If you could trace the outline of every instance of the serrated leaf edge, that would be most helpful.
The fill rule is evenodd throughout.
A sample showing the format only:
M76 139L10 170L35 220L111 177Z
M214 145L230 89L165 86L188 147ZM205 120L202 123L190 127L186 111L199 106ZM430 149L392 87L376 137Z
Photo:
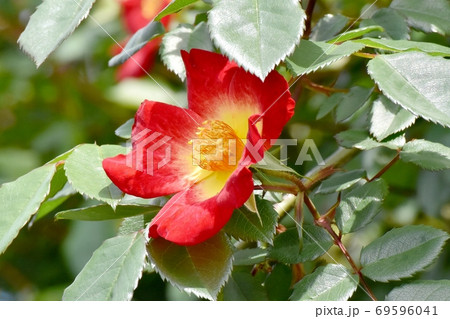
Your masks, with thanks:
M300 42L303 34L306 27L306 14L303 14L300 23L300 31L298 34L298 38L287 51L284 55L274 62L272 68L264 74L265 73L258 72L262 70L253 70L244 64L242 64L234 59L228 50L224 49L217 41L213 28L208 27L211 38L213 42L216 47L221 49L221 50L230 60L234 61L237 65L241 67L246 71L258 77L263 82L267 76L280 62L284 60L293 53L296 47ZM208 13L208 25L209 27L210 16L211 9ZM301 12L304 12L303 8L299 4Z
M420 117L435 124L438 124L444 127L449 127L450 129L450 125L442 123L440 123L427 116L424 116L418 113L406 106L398 102L387 92L382 88L379 86L379 82L375 79L373 75L373 71L370 68L370 60L367 66L367 71L369 75L372 79L377 85L380 91L394 103L398 104L399 105L406 110L410 112L417 117ZM411 84L410 84L410 88L411 87L419 93L419 95L423 96L430 104L435 105L432 103L424 96ZM403 77L403 75L398 72L397 73L403 78L404 78L407 83L410 83L408 80ZM383 59L391 68L395 70L395 68L385 60ZM403 53L398 53L401 54L409 54L409 52L401 52ZM427 53L421 52L419 53L427 55Z

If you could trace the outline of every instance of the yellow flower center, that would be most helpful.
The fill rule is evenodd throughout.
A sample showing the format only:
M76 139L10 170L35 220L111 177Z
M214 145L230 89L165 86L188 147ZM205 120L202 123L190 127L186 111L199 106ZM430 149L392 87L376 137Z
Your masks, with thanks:
M192 145L193 155L193 163L206 170L213 171L227 171L234 170L241 157L245 147L244 143L236 134L236 133L229 125L222 121L216 120L209 120L202 123L202 125L196 133L197 137L188 143Z

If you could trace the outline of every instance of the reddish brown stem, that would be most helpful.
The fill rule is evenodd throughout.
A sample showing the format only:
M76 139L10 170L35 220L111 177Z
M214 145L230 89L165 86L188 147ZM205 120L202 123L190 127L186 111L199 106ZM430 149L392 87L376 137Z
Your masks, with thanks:
M308 39L311 32L312 27L311 29L312 16L316 2L316 0L309 0L308 5L305 12L307 17L305 23L305 30L303 34L303 38L306 39Z
M328 96L332 94L333 93L338 92L347 93L349 89L339 89L337 88L324 86L313 82L308 78L306 77L302 77L301 80L304 86L309 89L313 91L318 92L324 94Z
M355 263L352 258L348 251L344 245L341 240L341 236L336 233L331 226L330 218L327 218L327 215L321 216L310 199L305 192L304 197L304 201L306 205L310 211L315 221L315 224L325 229L332 237L335 243L339 248L346 258L353 270L357 274L364 289L368 294L373 301L377 300L375 296L366 282L360 270Z
M397 155L385 166L374 176L370 179L368 179L368 182L372 182L374 180L379 178L389 169L399 160L400 156L400 155L398 152Z
M320 226L327 230L327 232L331 235L333 239L335 244L339 247L341 251L344 255L352 268L358 276L363 287L373 301L376 301L377 299L366 282L359 268L357 267L348 251L342 242L340 236L336 234L336 233L332 228L330 222L325 222L327 223L321 223L321 225Z

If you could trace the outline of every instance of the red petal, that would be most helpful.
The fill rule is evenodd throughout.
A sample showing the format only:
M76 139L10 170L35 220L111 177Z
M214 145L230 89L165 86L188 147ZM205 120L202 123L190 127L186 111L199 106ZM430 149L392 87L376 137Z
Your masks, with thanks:
M160 236L179 245L194 245L203 242L218 233L222 227L223 228L230 218L234 209L241 207L249 197L253 190L253 184L252 175L249 169L243 166L239 166L239 168L230 176L222 190L216 195L206 199L205 200L203 190L207 181L207 179L193 186L187 190L179 193L170 199L150 224L149 229L149 237L156 238Z
M277 139L280 135L283 127L292 116L294 112L295 103L290 94L288 83L278 72L272 71L263 82L257 77L239 67L233 62L229 62L225 57L215 53L196 49L192 49L190 53L182 52L183 59L186 67L189 108L195 112L209 119L221 119L224 113L235 112L245 112L247 118L255 114L260 114L256 119L262 122L262 131L261 138L266 139L265 147L270 148L270 139Z
M146 198L168 195L185 189L211 173L200 169L192 164L192 149L188 142L195 134L200 118L192 111L157 102L144 101L136 114L132 135L133 150L125 156L121 155L103 160L103 166L105 171L114 184L126 193Z

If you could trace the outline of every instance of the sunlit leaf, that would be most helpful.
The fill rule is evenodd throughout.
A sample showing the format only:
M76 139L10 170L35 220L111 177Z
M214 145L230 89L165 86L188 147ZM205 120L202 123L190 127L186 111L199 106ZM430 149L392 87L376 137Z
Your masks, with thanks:
M20 36L18 41L21 47L34 61L38 67L42 64L49 55L63 42L88 15L91 8L95 0L46 0L38 7L36 11L31 17L24 32Z
M395 0L391 3L390 7L396 10L407 18L409 25L415 28L417 28L426 32L436 32L445 35L450 35L450 25L448 17L450 16L450 3L446 0L435 0L431 1L415 0Z
M125 152L125 148L117 145L108 145L98 146L94 144L86 144L78 146L67 159L65 165L66 176L73 187L79 192L92 198L106 202L113 207L117 204L124 195L110 180L103 169L102 164L103 159L117 155Z
M126 139L130 139L131 137L132 125L133 127L134 122L134 118L128 120L118 128L115 131L116 136Z
M290 298L291 300L298 301L344 301L351 297L353 293L357 288L359 279L357 275L351 274L350 270L341 265L329 264L318 268L311 274L306 276L294 286L294 291Z
M172 284L183 290L201 297L213 300L217 298L218 293L230 275L232 267L232 252L230 244L223 233L220 233L210 239L194 246L180 246L160 238L150 240L148 247L149 256L158 273Z
M27 222L38 210L40 206L50 191L50 184L55 172L55 165L45 165L34 170L12 182L3 184L0 188L0 254L4 252L9 245L18 234L20 230Z
M424 140L414 140L405 144L400 153L400 158L404 161L413 163L422 167L426 169L435 170L450 169L450 148L443 145L439 143L436 143Z
M194 48L202 49L208 51L213 51L213 46L209 36L208 26L203 22L202 22L195 27L187 24L181 24L176 28L165 34L161 43L160 49L161 59L168 69L172 71L179 76L181 80L184 80L186 76L186 72L181 55L181 50L189 51Z
M146 255L145 239L142 233L134 233L126 235L119 236L106 240L94 253L92 257L70 286L64 291L63 300L70 301L86 300L95 301L110 301L108 300L123 301L130 300L141 276Z
M298 1L290 0L275 2L271 0L253 0L249 1L233 0L223 0L214 3L209 13L208 25L215 44L229 57L234 60L245 69L262 79L282 60L293 51L303 33L304 23L306 16Z
M450 61L440 57L433 57L423 53L413 52L388 55L380 55L371 60L368 64L368 72L386 96L390 99L409 111L428 120L445 126L450 127L450 105L448 102L450 99L450 78L447 73L450 68Z
M384 96L382 95L373 103L370 121L370 133L380 141L393 134L409 127L415 122L416 116L394 103Z
M450 280L419 280L401 286L393 289L386 297L385 301L450 301Z
M327 66L364 48L363 44L348 42L343 43L340 45L336 45L323 42L315 42L306 40L302 40L294 52L286 61L288 68L297 76L310 73Z
M387 50L395 52L416 51L421 51L429 54L435 56L450 56L450 48L445 46L440 45L433 43L425 42L421 42L402 40L381 39L373 38L365 38L363 39L355 40L352 42L361 43L365 45L365 46L383 50Z
M369 278L375 281L385 282L409 277L430 265L439 254L445 242L449 237L447 233L429 226L419 225L411 225L391 230L362 249L361 254L362 273Z

